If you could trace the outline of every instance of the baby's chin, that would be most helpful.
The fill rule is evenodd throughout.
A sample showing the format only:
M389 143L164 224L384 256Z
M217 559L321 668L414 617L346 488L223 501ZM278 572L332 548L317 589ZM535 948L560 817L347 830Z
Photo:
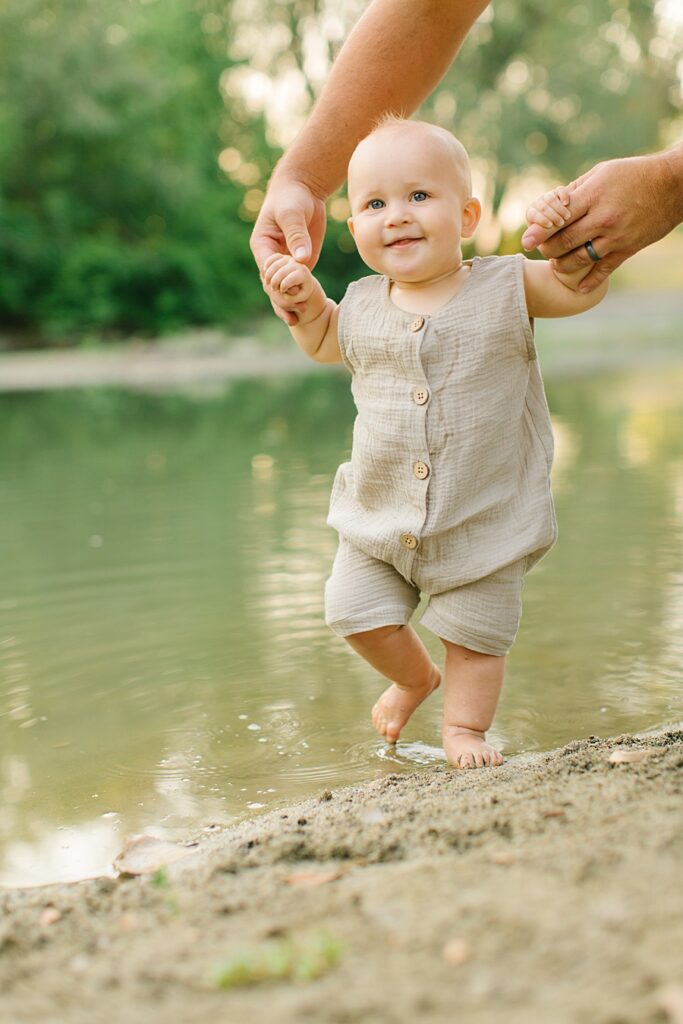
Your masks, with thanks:
M452 275L455 275L463 263L460 263L437 270L406 272L384 271L388 277L390 277L395 284L402 288L409 289L424 289Z
M424 261L412 260L412 266L408 260L412 259L406 251L405 258L400 255L386 259L373 258L366 259L361 251L361 257L368 268L376 273L386 276L401 287L412 288L424 288L458 270L462 264L460 251L452 264L444 262L437 265L430 263L426 266Z
M440 274L432 273L419 268L405 268L398 266L392 262L383 262L377 261L375 265L369 263L365 264L372 270L389 278L396 283L410 287L422 287L428 285L432 279L441 276Z
M378 266L371 268L391 278L397 284L415 288L424 288L458 271L462 264L462 260L459 253L458 258L452 261L427 262L416 260L391 259L386 261L377 261Z

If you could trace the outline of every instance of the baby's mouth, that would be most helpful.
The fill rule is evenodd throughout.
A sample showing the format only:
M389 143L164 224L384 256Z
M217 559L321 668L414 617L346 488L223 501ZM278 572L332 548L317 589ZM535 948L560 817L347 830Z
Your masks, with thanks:
M387 243L387 247L396 248L404 248L420 241L422 236L417 237L413 236L395 239L393 242Z

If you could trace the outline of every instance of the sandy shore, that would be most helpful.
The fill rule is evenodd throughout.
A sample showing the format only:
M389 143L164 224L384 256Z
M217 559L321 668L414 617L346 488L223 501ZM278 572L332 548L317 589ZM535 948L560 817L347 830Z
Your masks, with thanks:
M683 1019L683 731L667 731L644 737L578 741L553 752L513 759L501 769L459 773L445 766L330 792L201 839L187 858L155 876L123 877L0 893L0 1020L5 1024L111 1024L121 1021L186 1024L214 1019L237 1024L465 1022L469 1024L652 1024ZM238 985L234 955L241 955L243 981L270 950L268 978ZM617 750L646 750L641 760L615 764L609 757ZM217 987L215 967L230 962L229 987ZM276 976L294 947L297 970ZM329 955L322 967L310 950L322 941Z
M161 340L129 340L126 345L107 344L92 348L74 348L27 351L3 351L13 340L0 336L0 393L90 387L119 387L151 393L180 391L203 394L223 390L226 382L240 378L276 376L330 371L306 358L288 339L285 328L269 323L270 342L252 336L234 337L216 329L199 329ZM548 374L585 374L681 360L680 326L683 322L683 290L650 293L611 292L600 305L582 315L578 332L574 318L545 322L538 328L544 371Z
M199 390L204 392L221 387L225 381L248 377L264 377L320 371L320 365L308 360L296 347L285 344L278 346L264 344L253 338L234 338L215 330L203 330L174 339L149 341L131 341L127 344L91 349L71 349L0 353L0 393L95 387L118 387L150 393Z

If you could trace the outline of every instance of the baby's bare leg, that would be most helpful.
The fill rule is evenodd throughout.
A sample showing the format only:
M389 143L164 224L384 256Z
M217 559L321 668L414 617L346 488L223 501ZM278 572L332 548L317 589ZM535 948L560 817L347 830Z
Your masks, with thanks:
M449 762L459 768L470 768L488 766L497 766L503 763L503 756L485 741L485 732L490 727L498 702L504 677L506 657L479 653L442 639L446 650L446 660L444 678L443 744Z
M408 625L392 625L347 636L346 639L356 652L393 683L381 696L372 709L372 722L379 733L392 743L398 739L401 730L417 707L440 683L440 673L415 631Z

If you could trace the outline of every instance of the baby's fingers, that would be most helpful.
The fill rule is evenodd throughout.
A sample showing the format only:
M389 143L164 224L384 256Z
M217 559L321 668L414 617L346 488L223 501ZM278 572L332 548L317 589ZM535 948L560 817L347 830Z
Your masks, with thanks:
M291 257L279 254L274 254L265 261L262 273L263 280L267 284L272 284L273 278L277 271L286 267L291 262Z
M527 210L526 215L529 224L536 223L547 229L554 227L562 227L571 216L568 206L569 193L563 186L557 189L546 193L534 201Z
M568 186L557 186L552 190L559 199L564 207L568 207L570 203L571 193L573 190L573 182Z
M274 269L267 283L268 283L271 288L283 291L282 290L282 283L285 278L297 272L292 270L292 263L295 261L289 261L285 264Z
M288 261L290 258L287 254L277 253L272 253L265 261L263 265L263 271L269 270L278 264Z
M281 292L285 292L294 293L299 292L304 284L304 274L299 270L288 273L280 283L279 287Z

